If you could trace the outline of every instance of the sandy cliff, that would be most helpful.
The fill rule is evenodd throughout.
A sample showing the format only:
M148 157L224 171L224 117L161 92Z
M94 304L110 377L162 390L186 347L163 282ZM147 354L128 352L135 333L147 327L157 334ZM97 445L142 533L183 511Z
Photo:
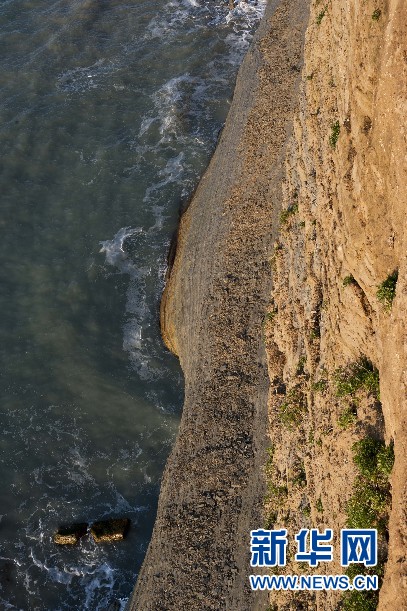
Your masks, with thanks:
M271 598L278 608L304 608L335 609L342 599L346 609L407 609L406 510L406 319L406 230L407 4L398 0L376 3L339 1L313 4L306 36L305 57L298 112L294 120L294 132L287 155L281 228L273 259L274 281L267 333L270 378L273 384L270 396L270 428L273 450L267 467L270 493L266 508L269 523L294 529L313 526L334 528L337 532L346 525L380 527L379 572L385 571L379 601L375 595L344 597L339 595L297 596L283 595ZM370 447L370 474L362 473L361 449ZM382 472L371 467L378 456L387 456L388 464ZM338 563L321 572L343 573ZM389 485L387 478L391 467L393 442L395 459ZM286 571L298 572L294 563Z
M271 3L239 74L233 103L218 148L181 223L175 262L163 297L161 318L164 341L179 358L185 375L185 405L178 438L165 470L154 534L129 609L135 610L202 610L295 609L375 609L407 609L406 510L405 464L406 460L406 215L406 4L401 0L314 2L310 12L308 0L277 0ZM272 595L271 602L248 591L249 529L264 525L295 531L302 527L333 528L337 534L345 525L379 527L380 573L384 574L379 603L374 593L358 600L333 593ZM335 555L335 564L317 572L343 573ZM305 571L290 558L286 573Z

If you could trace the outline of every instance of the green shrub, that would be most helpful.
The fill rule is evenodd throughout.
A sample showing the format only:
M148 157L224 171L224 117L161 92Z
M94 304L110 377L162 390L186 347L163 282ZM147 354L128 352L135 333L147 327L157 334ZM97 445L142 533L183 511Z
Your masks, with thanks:
M305 355L304 355L302 356L301 356L298 362L296 373L296 375L303 375L305 372L305 365L307 361L307 359Z
M377 591L359 591L355 590L344 594L341 609L344 611L376 611L377 608L379 595Z
M264 323L273 323L274 320L278 312L277 309L270 310L272 311L267 312L264 321Z
M338 422L339 426L344 429L348 428L351 425L357 420L357 415L356 406L352 405L350 405L343 411L339 417Z
M343 286L346 287L350 285L356 285L357 283L353 275L347 275L343 280Z
M307 409L307 404L305 395L298 385L287 393L286 400L279 406L279 418L282 424L286 426L288 429L292 429L300 424Z
M366 357L362 356L358 361L350 364L344 368L339 368L334 375L334 380L336 384L336 395L340 397L348 395L354 395L358 390L362 389L379 399L379 372L374 366Z
M299 464L297 468L295 475L293 478L292 482L294 486L305 487L307 483L306 474L305 469L303 464Z
M278 516L277 512L273 511L271 511L268 515L265 520L264 527L267 530L272 530L274 526L277 521Z
M281 507L284 503L288 495L288 491L287 486L283 485L283 486L278 485L271 481L268 481L268 490L267 501L273 501L276 507Z
M359 563L352 563L345 569L345 573L349 578L353 580L356 575L378 575L379 579L383 577L384 573L384 565L385 563L384 550L380 550L378 554L378 562L376 566L370 567L366 567Z
M320 25L326 13L326 6L318 15L316 19L317 26L318 25Z
M315 392L323 392L327 389L328 385L328 381L326 379L322 378L321 379L314 383L313 382L312 389Z
M316 508L319 513L322 513L323 511L323 506L322 501L320 496L316 503Z
M387 527L388 513L391 499L388 478L394 462L394 452L392 443L386 447L384 442L367 436L352 445L353 459L360 473L355 481L353 493L346 506L348 528L376 528L383 533Z
M377 455L377 468L380 473L384 476L390 476L394 463L394 445L393 440L387 447L383 445L380 449Z
M329 138L329 142L332 148L335 148L336 145L339 137L340 131L340 125L339 121L337 121L331 125L331 134Z
M387 447L383 441L367 437L355 443L352 447L354 454L354 461L361 474L373 480L381 480L386 482L392 470L394 462L394 445L392 441Z
M315 340L320 338L321 336L321 332L319 326L315 326L317 327L312 328L309 335L310 339L311 340Z
M298 204L291 204L288 208L282 211L280 215L280 220L281 224L285 224L287 222L290 217L298 212Z
M376 295L378 300L383 306L386 311L391 311L393 301L395 296L398 277L398 270L396 270L388 276L388 278L379 285Z
M274 451L274 450L273 446L270 446L270 447L266 449L267 456L266 465L265 464L266 471L270 471L273 467Z
M378 546L379 552L378 562L376 566L367 568L358 563L350 565L345 572L351 581L357 574L375 574L379 576L379 589L381 586L387 554L386 537L388 533L388 516L390 509L391 498L388 477L392 467L394 458L393 443L386 447L384 442L371 438L365 438L353 444L354 461L359 470L360 474L355 481L353 493L346 506L347 520L347 528L377 528L379 536ZM342 600L341 609L348 611L371 611L376 610L378 602L378 591L354 591L344 593Z
M346 507L347 521L346 523L348 528L375 528L382 529L385 514L389 504L389 492L383 488L370 483L364 478L358 477L355 483L354 493L347 503Z
M377 21L380 19L381 15L381 10L379 9L375 9L372 14L372 20Z
M375 478L378 473L378 454L383 448L385 444L381 441L370 437L366 437L353 444L352 449L354 454L353 459L360 473L366 477L371 478Z
M309 518L311 515L311 509L309 503L302 508L302 512L304 516Z
M350 592L346 592L343 596L341 609L348 611L372 611L377 609L379 591L354 591ZM363 565L359 563L355 563L348 566L345 571L345 573L351 581L358 575L374 574L379 576L379 587L381 583L380 577L384 574L384 562L380 558L378 564L374 567L367 568Z

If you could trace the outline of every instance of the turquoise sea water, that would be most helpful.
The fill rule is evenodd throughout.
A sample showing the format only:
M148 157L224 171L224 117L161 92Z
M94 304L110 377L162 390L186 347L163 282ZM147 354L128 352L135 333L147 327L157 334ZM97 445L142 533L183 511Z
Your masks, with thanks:
M168 246L177 224L180 206L186 202L207 164L229 106L237 70L263 9L264 2L238 2L233 13L221 0L95 1L4 0L0 7L0 115L1 145L0 174L0 333L1 337L0 402L0 608L16 610L104 610L114 600L124 605L132 589L151 536L163 467L176 435L182 403L182 376L176 360L164 349L159 335L158 307L164 279ZM121 544L96 546L88 536L75 548L56 547L51 536L60 523L124 515L132 518L130 536Z

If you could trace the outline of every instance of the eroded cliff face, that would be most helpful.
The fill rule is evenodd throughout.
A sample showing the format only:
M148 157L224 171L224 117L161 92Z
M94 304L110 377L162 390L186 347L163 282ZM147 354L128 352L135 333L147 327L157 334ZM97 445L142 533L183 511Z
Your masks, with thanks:
M307 31L299 111L294 118L294 132L287 155L281 227L271 263L274 286L265 329L271 386L269 405L271 448L266 470L269 484L265 522L272 528L285 526L292 533L303 527L333 528L337 534L345 525L379 527L380 570L385 570L378 603L374 595L361 596L357 607L355 594L347 598L337 594L299 595L271 595L272 609L336 609L340 603L349 609L407 610L407 489L406 484L407 334L407 238L406 215L407 165L406 161L407 75L407 4L402 0L383 2L337 0L325 4L314 1ZM318 567L318 572L343 573L336 554L336 566ZM298 563L289 563L286 573L298 573Z

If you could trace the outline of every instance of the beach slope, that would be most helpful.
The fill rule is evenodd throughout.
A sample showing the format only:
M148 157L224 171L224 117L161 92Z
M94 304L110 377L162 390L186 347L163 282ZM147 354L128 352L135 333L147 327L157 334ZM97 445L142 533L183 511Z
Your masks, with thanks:
M262 526L262 509L265 492L265 480L262 467L266 459L268 418L267 405L269 388L263 330L271 288L270 259L277 231L281 204L285 152L298 99L305 30L308 18L308 0L281 0L270 2L250 49L240 69L229 115L215 153L190 205L181 220L175 259L162 301L161 322L164 342L179 357L185 378L185 402L178 436L163 477L157 517L152 539L129 606L129 610L246 610L267 607L267 598L258 598L249 589L249 530Z

